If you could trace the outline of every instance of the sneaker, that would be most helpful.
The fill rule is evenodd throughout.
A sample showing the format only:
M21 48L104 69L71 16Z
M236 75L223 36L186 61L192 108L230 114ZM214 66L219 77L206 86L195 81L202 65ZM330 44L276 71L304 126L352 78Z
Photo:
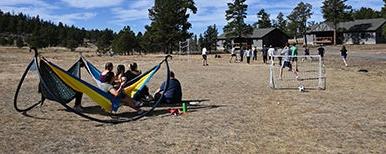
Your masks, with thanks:
M138 110L137 110L136 114L139 115L141 115L147 112L144 110L140 110L142 109Z
M135 104L133 105L139 108L143 106L143 102L141 101L134 100L133 104Z

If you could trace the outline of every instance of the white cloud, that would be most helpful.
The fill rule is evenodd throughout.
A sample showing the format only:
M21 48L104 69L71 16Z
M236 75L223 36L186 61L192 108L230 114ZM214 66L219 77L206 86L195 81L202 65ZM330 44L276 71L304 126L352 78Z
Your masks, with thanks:
M31 6L40 7L51 9L58 8L55 6L50 4L45 2L46 1L38 0L3 0L5 1L0 1L0 6L1 8L5 7L9 7L19 5L27 5Z
M69 25L74 24L75 24L77 20L87 20L91 19L97 15L94 13L88 12L80 13L60 14L62 15L53 14L51 11L44 8L30 7L2 7L2 10L6 12L13 12L17 14L18 13L22 12L23 14L27 14L31 16L38 16L41 18L39 19L49 20L55 23L62 22Z
M113 8L111 9L112 13L114 16L114 20L110 22L117 24L122 25L127 25L124 23L131 21L144 20L148 20L148 9L149 9L153 6L154 2L149 0L139 0L137 1L129 4L127 8L117 7L118 8Z
M124 1L122 0L61 0L66 3L70 6L76 8L83 8L87 9L94 8L98 8L109 7L116 6L122 3Z

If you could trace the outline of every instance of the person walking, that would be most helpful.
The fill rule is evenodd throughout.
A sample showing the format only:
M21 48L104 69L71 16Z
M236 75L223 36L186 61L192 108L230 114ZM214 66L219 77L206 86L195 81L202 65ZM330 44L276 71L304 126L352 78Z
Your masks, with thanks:
M203 66L208 66L207 59L207 53L208 55L207 50L205 47L202 49L202 57L203 59L202 60Z
M343 45L340 51L341 52L341 56L344 63L346 67L348 67L347 60L347 50L345 46Z

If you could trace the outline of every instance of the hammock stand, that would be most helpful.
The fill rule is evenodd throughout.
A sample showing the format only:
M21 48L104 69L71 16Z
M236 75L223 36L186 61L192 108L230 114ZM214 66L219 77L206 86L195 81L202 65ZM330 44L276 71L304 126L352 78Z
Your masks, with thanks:
M93 85L81 80L80 68L85 66L86 61L83 56L67 71L64 70L52 63L47 60L43 57L39 57L39 54L36 48L31 48L30 51L34 49L34 56L31 61L27 66L20 80L15 93L14 98L14 108L19 112L25 113L31 110L40 104L43 104L44 100L47 99L58 102L60 104L67 110L89 120L98 122L103 123L110 123L115 124L138 120L153 111L160 103L164 96L163 93L160 98L152 105L150 109L143 113L137 115L133 117L122 117L111 119L101 119L90 116L76 110L75 110L67 104L74 99L76 101L81 101L83 93L69 86L64 82L60 78L57 74L53 73L49 74L47 78L47 68L49 71L49 68L45 66L48 65L51 67L57 67L57 69L62 71L73 78L77 78L81 82L87 86ZM26 77L32 66L36 66L40 82L38 87L41 94L41 100L38 102L28 107L24 108L19 108L17 100L19 93L21 87ZM170 75L170 70L168 60L172 56L168 55L158 64L158 69L163 63L166 67L166 83L163 89L167 89L169 85ZM154 69L154 68L133 79L124 83L124 87L129 86ZM71 94L56 92L52 90L59 88L63 91L69 92ZM52 83L46 80L51 79L55 81L54 86L52 86ZM114 109L114 101L111 101L112 108ZM113 116L117 116L118 114L108 113ZM92 76L91 72L88 73ZM112 100L116 100L114 97Z

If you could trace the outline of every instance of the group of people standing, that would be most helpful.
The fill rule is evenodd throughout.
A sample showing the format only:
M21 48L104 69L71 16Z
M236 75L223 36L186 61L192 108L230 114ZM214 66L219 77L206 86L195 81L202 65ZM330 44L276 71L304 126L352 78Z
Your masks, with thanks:
M297 71L297 64L298 58L296 57L298 54L298 49L295 44L293 44L289 45L288 42L285 47L280 51L280 50L275 48L271 45L270 45L268 49L265 44L261 50L262 59L264 64L268 64L268 60L274 60L276 54L277 55L284 55L285 57L287 50L290 52L291 60L295 65ZM235 62L243 62L245 56L248 64L250 64L252 58L253 61L257 60L257 52L258 52L256 47L242 47L239 49L237 49L235 45L231 50L231 56L229 61L230 63ZM340 51L341 52L341 56L346 67L348 66L347 61L347 50L345 46L343 45ZM203 62L203 66L208 66L207 59L208 52L206 48L203 48L202 51ZM324 62L324 60L325 48L321 44L317 49L319 55L321 56L322 62ZM307 45L304 48L304 55L306 56L301 59L303 61L307 59L310 54L310 50ZM278 56L280 66L285 64L282 61L283 57L282 56ZM239 50L238 55L236 50L238 50ZM290 66L285 66L288 67Z
M251 60L252 57L252 60L257 60L257 49L255 47L249 48L251 47L244 47L240 49L239 56L239 60L237 57L236 51L236 47L233 47L231 50L231 57L229 61L231 63L233 62L231 61L238 62L243 62L244 58L245 57L247 61L248 64L250 64Z

